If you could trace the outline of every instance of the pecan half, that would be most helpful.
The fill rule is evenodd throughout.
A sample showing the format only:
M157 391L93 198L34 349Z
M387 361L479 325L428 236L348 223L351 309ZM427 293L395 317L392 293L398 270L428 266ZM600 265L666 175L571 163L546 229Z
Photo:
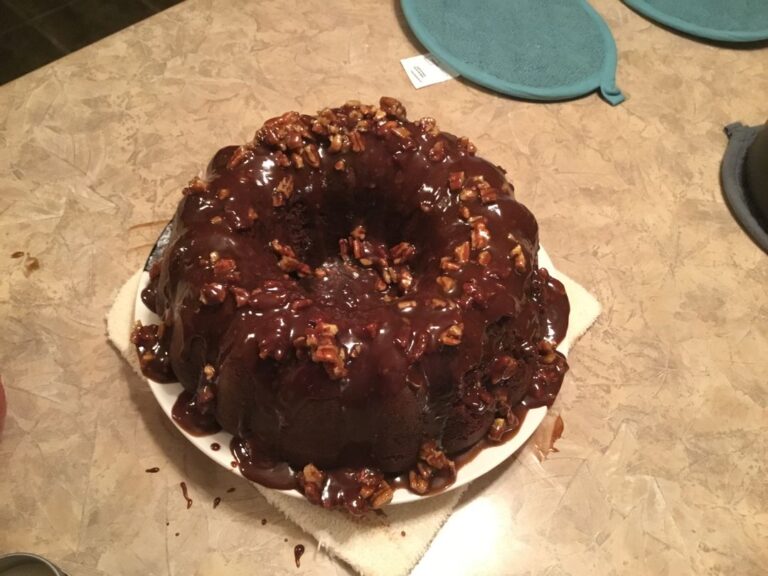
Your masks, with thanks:
M293 193L294 189L294 183L293 176L289 175L280 180L280 181L274 189L272 193L272 203L274 207L282 206L289 200Z
M400 264L408 261L415 255L416 249L414 245L407 242L401 242L390 249L390 255L392 258L395 265Z
M239 146L235 150L230 158L227 163L227 169L232 170L241 164L246 158L248 152L248 148L244 146Z
M472 224L471 241L471 245L473 249L481 250L489 246L491 237L490 232L484 221L480 220L476 220Z
M406 109L400 101L391 97L384 96L380 98L379 104L381 109L388 115L400 119L405 119L406 115Z
M438 276L436 280L437 282L445 293L451 293L454 289L456 285L456 281L452 278L448 276Z
M470 242L465 241L454 249L454 253L456 262L460 264L466 263L469 260L471 248L470 247Z
M449 190L456 191L461 189L464 183L465 175L463 171L458 172L451 172L449 175Z
M463 323L459 323L451 326L441 333L439 339L442 344L451 346L455 346L461 343L463 332Z
M311 355L311 359L315 362L323 364L331 379L338 379L346 376L345 360L346 354L344 348L338 345L335 338L338 332L338 326L330 323L320 322L313 328L310 328L306 334L306 343L310 350Z
M441 162L446 158L445 142L442 140L438 140L431 148L428 153L429 160L436 163Z
M510 252L510 256L513 260L514 267L517 273L524 273L526 269L526 258L521 245L517 244Z

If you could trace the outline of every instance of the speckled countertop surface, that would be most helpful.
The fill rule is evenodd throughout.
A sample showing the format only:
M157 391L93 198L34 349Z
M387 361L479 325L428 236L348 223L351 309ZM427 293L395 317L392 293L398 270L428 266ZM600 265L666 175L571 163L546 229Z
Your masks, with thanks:
M444 129L471 137L483 155L506 167L520 197L540 219L542 240L560 268L596 293L606 311L570 356L571 369L557 406L566 426L559 450L541 465L528 452L480 482L480 495L497 513L455 514L423 560L418 573L494 574L766 574L768 560L768 259L737 226L722 200L717 172L726 143L722 128L733 120L758 125L768 118L768 50L731 50L689 40L652 25L615 0L592 2L612 28L619 48L618 83L629 99L615 109L594 96L567 103L542 105L503 98L456 80L415 92L398 61L421 51L402 28L394 2L325 0L268 2L192 0L0 88L0 368L9 398L9 414L0 446L0 552L23 550L44 554L76 575L345 574L349 570L315 548L310 538L278 516L254 490L191 448L164 418L149 391L105 343L103 318L117 287L140 265L163 222L173 211L181 187L221 145L248 140L264 119L289 109L312 110L352 98L375 102L382 93L402 98L412 116L434 115ZM40 268L25 275L24 258L10 258L18 250L39 259ZM177 486L187 481L196 504L187 510ZM300 570L293 565L293 544L308 545Z

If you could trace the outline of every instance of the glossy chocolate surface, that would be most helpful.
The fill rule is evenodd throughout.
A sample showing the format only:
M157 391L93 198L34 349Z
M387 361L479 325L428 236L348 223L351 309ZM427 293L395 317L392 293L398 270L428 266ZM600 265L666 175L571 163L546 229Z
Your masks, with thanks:
M173 219L170 243L153 270L142 300L164 320L161 326L138 327L133 336L145 374L158 381L180 380L186 391L173 410L177 421L202 429L193 412L213 428L220 426L235 436L231 449L242 472L247 478L275 488L307 487L300 470L310 464L322 471L322 505L358 510L387 499L379 489L388 478L418 470L432 479L443 469L426 463L423 448L431 440L443 455L461 454L488 436L498 439L519 423L514 409L552 404L568 365L553 348L566 334L569 307L562 285L537 267L537 224L531 213L515 199L503 170L476 156L472 143L438 130L431 118L411 123L399 102L383 98L379 107L350 104L311 116L289 113L266 123L249 145L221 149L210 163L205 179L192 180ZM352 478L355 470L372 470L380 484L362 494Z

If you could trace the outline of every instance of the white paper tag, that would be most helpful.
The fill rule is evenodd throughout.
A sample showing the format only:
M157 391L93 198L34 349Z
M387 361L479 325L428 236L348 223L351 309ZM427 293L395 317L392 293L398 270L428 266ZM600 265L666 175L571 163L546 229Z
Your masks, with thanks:
M415 88L418 89L455 78L458 74L453 70L442 64L439 64L435 58L430 54L423 54L412 57L401 59L401 63L409 79Z

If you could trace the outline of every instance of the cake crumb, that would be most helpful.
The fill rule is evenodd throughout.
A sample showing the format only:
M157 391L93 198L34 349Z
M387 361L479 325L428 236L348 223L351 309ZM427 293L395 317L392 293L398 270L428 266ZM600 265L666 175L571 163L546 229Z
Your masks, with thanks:
M35 257L30 256L27 254L23 264L24 266L24 274L27 278L33 272L40 268L40 264L39 260Z

